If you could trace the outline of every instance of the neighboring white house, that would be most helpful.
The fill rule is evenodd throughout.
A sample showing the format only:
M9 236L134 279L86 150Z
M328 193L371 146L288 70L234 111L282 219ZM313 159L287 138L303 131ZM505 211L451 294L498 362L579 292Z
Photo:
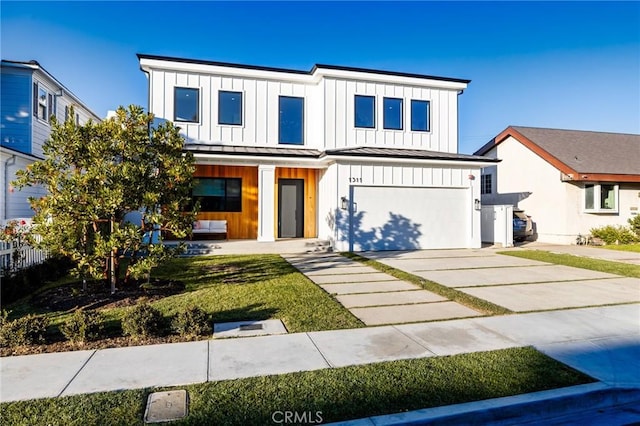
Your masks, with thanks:
M480 169L498 161L483 157L458 154L458 97L467 86L469 80L317 64L309 71L292 70L139 54L140 68L147 74L149 86L149 111L159 119L172 121L179 126L197 163L197 183L192 196L201 203L200 219L227 220L228 237L269 241L279 238L316 237L330 240L336 250L369 250L480 247Z
M483 204L511 204L523 210L532 217L538 241L565 244L575 243L578 234L587 235L592 228L607 225L628 225L627 220L640 213L640 135L510 126L475 153L503 160L498 164L483 169L481 180Z
M75 115L74 120L81 124L90 119L100 122L100 118L89 109L61 83L49 73L36 61L22 62L2 60L0 72L0 156L2 167L0 179L1 194L0 199L0 221L11 218L30 217L34 215L28 203L28 197L39 197L45 194L43 189L35 187L25 188L21 191L12 187L11 183L15 178L17 171L24 168L43 157L43 144L49 137L51 129L50 117L54 116L60 121L64 121L70 113L70 107L74 105Z

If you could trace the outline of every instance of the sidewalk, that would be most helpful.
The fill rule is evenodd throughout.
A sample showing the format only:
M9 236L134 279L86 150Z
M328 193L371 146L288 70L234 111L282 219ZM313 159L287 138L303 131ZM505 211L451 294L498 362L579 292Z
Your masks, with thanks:
M640 265L640 253L634 252L614 250L607 249L590 246L572 245L560 245L535 242L528 242L517 246L516 249L535 250L542 250L554 253L569 254L590 258ZM503 249L507 251L512 249Z
M157 386L175 386L212 381L312 370L403 359L439 356L531 345L548 355L585 373L610 386L640 388L640 304L623 305L490 317L345 330L328 331L144 346L22 356L0 358L1 402Z

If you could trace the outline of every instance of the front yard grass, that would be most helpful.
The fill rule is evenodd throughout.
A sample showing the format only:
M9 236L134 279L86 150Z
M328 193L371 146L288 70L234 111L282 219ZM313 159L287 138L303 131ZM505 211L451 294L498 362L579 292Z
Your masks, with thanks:
M605 245L598 248L605 248L605 249L622 251L635 252L640 253L640 243L635 243L637 244L631 244L609 245Z
M212 316L213 322L281 319L289 332L301 332L364 327L362 323L328 294L309 280L278 255L247 255L243 256L223 256L173 259L153 272L153 277L185 283L184 291L152 301L151 305L159 310L166 319L191 306L197 306ZM49 336L53 340L62 338L56 329L71 315L71 311L48 311L31 303L31 298L27 297L11 305L2 307L13 311L12 319L31 313L43 314L50 318L51 324ZM134 306L121 306L101 309L108 321L107 330L108 337L117 337L120 333L119 322ZM57 285L64 285L70 282L66 276ZM3 355L12 354L3 349ZM174 342L178 336L171 336ZM50 290L55 284L45 288ZM112 342L108 346L118 346ZM148 343L161 343L156 340Z
M631 277L640 278L640 265L636 265L618 262L589 258L567 254L552 253L547 251L537 250L520 250L516 251L502 251L497 253L500 254L523 258L556 264L587 269L624 276Z
M527 347L441 357L397 361L341 368L182 386L189 394L189 414L187 418L171 424L190 425L257 425L274 424L272 413L288 411L307 414L311 420L317 419L318 411L323 422L331 422L514 395L593 382L593 379ZM0 416L7 425L141 425L148 393L169 388L99 393L58 398L43 399L0 404Z

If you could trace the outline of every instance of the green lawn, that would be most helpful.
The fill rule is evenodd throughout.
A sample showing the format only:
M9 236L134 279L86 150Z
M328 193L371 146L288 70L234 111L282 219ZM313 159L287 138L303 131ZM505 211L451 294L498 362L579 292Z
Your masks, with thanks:
M311 412L315 416L318 411L323 422L330 422L513 395L593 382L594 380L547 357L531 348L514 348L488 352L390 362L358 366L200 384L180 387L188 391L190 402L190 415L183 421L171 424L206 425L260 425L273 424L272 414L277 411ZM4 424L19 425L141 425L147 396L150 392L158 389L145 389L6 403L0 404L0 416Z
M560 254L539 250L524 250L522 251L509 251L497 252L500 254L529 259L545 262L563 265L581 268L624 276L640 278L640 265L636 265L618 262L588 258L566 254Z
M640 244L623 244L619 245L606 245L599 248L603 248L613 250L623 251L636 252L640 253Z
M278 255L247 255L243 256L223 256L173 259L153 272L153 278L166 278L184 282L186 287L184 292L163 298L151 303L168 318L191 305L197 306L212 315L214 322L279 319L283 321L289 332L300 332L364 327L362 323L329 295L299 272ZM62 323L71 312L46 312L31 305L29 297L3 308L13 310L12 317L20 316L30 313L46 313L54 327ZM133 307L120 307L101 310L110 322L110 331L119 332L118 321ZM63 278L60 283L68 282L68 278Z
M452 288L440 284L395 268L350 252L345 252L340 254L351 259L357 261L400 279L420 286L424 289L461 304L489 315L502 315L512 313L510 310Z

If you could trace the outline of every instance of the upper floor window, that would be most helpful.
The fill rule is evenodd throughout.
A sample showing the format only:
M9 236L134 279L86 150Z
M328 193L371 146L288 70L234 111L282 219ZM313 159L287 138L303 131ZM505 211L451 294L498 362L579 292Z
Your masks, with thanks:
M490 174L484 174L482 175L481 176L481 194L491 194L492 192L492 175Z
M419 131L426 132L430 131L430 126L429 113L430 105L429 101L415 100L411 100L411 131Z
M207 212L242 212L242 178L197 178L192 191L192 198L194 202L196 201L200 202L200 211Z
M219 108L218 115L218 124L235 125L242 125L242 92L219 91L218 108Z
M397 130L403 130L403 99L397 98L386 98L386 96L383 100L383 107L384 111L383 118L383 125L384 129Z
M284 144L297 144L302 145L304 142L304 98L295 97L279 96L279 143Z
M174 92L174 121L185 122L199 122L199 89L193 88L175 87Z
M37 83L33 83L33 95L34 99L33 106L33 114L39 119L48 122L50 117L52 113L53 96L47 92L45 88L41 86Z
M584 208L586 212L616 213L618 210L618 185L612 184L585 184L584 191Z
M355 124L354 122L355 127L362 128L375 128L375 96L369 96L355 95L354 106Z

